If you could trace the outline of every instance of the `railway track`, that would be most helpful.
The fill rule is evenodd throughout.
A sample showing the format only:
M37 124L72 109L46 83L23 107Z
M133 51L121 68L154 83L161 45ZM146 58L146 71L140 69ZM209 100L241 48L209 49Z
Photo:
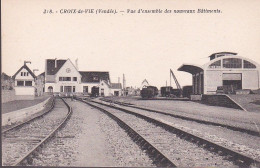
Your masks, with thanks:
M165 115L184 120L196 122L202 124L210 125L215 126L223 127L234 131L238 131L244 133L255 136L260 137L260 133L257 131L247 129L233 126L225 124L203 120L193 118L180 115L168 113L163 111L155 110L138 106L134 105L130 103L126 103L117 101L113 101L105 99L100 99L100 100L111 103L117 104L119 105L128 107L138 109L147 111L156 113Z
M5 166L18 166L31 165L33 162L33 158L37 156L46 143L52 138L59 129L61 129L68 120L72 114L72 110L66 102L61 98L55 98L55 105L52 110L40 117L35 118L29 121L14 128L9 130L2 134L2 164Z
M155 147L141 135L133 129L127 124L122 120L115 115L111 113L103 108L95 105L91 103L84 101L80 99L76 99L78 100L89 105L90 106L95 108L101 111L107 115L115 121L116 121L119 126L124 129L131 139L138 145L139 145L142 150L146 152L148 156L152 159L154 164L159 167L176 167L176 166L168 157L163 154Z
M98 108L103 111L105 106L106 109L107 107L112 108L131 115L144 120L157 126L158 127L162 128L168 132L169 132L184 140L197 145L199 147L224 158L224 160L227 160L240 167L259 167L260 165L260 161L252 158L233 150L215 143L211 142L210 141L203 138L184 131L180 129L173 127L173 126L150 117L128 110L119 107L113 106L108 105L110 104L105 104L91 100L88 100L88 102L83 102L90 104L94 107ZM101 107L99 106L103 106L103 108Z
M56 99L52 98L51 107L44 112L45 113L40 113L27 120L14 125L7 128L2 129L2 134L5 134L7 132L20 127L39 118L42 117L47 114L51 111L52 111L53 108L55 104L55 100Z

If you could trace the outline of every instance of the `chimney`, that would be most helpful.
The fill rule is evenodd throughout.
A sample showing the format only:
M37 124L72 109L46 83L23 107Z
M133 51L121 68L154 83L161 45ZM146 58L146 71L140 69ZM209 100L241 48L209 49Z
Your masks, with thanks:
M26 65L26 63L30 63L31 65L31 61L24 61L24 65Z
M55 58L55 68L57 68L57 58Z

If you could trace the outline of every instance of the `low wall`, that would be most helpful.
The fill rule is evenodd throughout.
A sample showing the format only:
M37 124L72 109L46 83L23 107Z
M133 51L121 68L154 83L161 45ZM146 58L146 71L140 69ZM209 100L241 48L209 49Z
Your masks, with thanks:
M2 96L1 94L2 98L2 103L5 103L10 101L14 101L16 99L15 96L15 90L2 90Z
M233 108L237 109L244 110L243 108L228 96L223 94L224 95L202 95L202 100L201 98L202 103L215 106L220 106L224 107Z
M13 123L20 122L24 120L28 117L42 110L43 110L47 103L50 99L51 98L49 98L44 101L36 105L26 108L11 112L3 114L2 115L2 126L11 125Z

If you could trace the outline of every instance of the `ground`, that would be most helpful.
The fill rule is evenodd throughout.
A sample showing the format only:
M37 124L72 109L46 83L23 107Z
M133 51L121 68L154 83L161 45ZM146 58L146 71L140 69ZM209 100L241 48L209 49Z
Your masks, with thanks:
M148 108L167 112L175 114L189 117L199 119L207 120L213 122L219 122L223 124L227 123L236 126L240 126L248 129L257 130L260 126L260 115L259 111L255 112L248 112L241 110L216 106L211 106L203 104L197 102L187 101L164 100L142 100L138 97L132 97L111 97L110 98L118 101L127 102L140 106Z
M4 103L2 103L1 108L2 108L1 110L2 114L18 110L32 106L33 106L44 101L45 100L50 96L48 95L44 95L46 96L35 97L35 99L33 100L17 100Z
M229 95L230 97L244 108L248 111L251 112L260 112L260 94L251 94L247 95Z

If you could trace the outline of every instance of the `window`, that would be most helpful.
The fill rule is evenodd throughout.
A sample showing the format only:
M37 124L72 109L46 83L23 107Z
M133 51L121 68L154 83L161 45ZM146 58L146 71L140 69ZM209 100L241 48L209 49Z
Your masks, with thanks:
M27 76L29 76L29 72L27 72Z
M248 61L244 60L243 62L244 64L244 68L253 68L251 69L256 68L256 66Z
M209 65L209 68L213 69L217 69L221 68L221 60L217 61Z
M63 92L63 86L60 86L60 92Z
M25 81L25 86L32 86L32 81Z
M226 58L228 59L223 59L223 68L242 68L242 60L241 59L233 58Z
M24 86L24 81L17 81L17 86Z
M71 81L71 77L59 77L59 81Z
M23 72L21 72L21 76L23 76Z
M75 92L75 86L73 86L73 92Z
M63 77L66 79L63 81L71 81L71 77Z
M73 81L77 81L77 77L73 77Z

